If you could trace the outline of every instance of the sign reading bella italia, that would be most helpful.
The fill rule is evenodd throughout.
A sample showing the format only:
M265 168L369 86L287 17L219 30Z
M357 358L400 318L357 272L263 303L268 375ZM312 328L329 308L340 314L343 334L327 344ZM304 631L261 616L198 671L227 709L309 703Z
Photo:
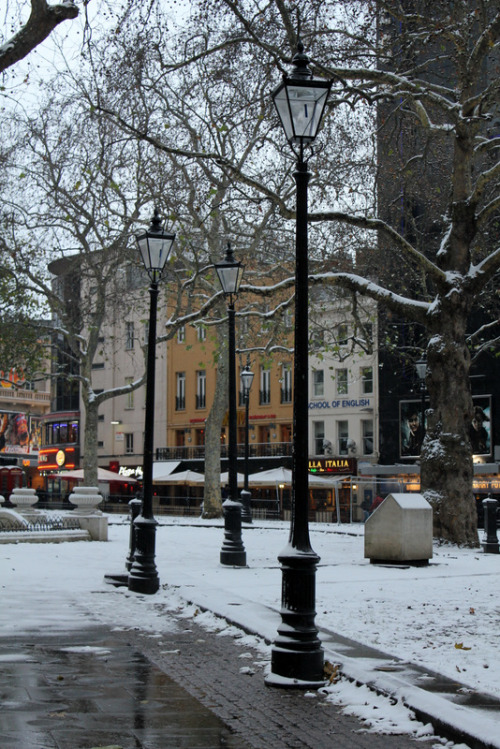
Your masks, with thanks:
M309 459L308 470L312 473L335 473L356 474L357 464L356 459L350 458L318 458L318 459Z

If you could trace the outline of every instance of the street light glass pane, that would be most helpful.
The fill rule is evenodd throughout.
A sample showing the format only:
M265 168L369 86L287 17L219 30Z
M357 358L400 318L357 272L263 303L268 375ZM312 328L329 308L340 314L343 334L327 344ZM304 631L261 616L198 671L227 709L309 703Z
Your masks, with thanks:
M221 286L225 295L229 295L237 293L243 273L244 268L241 264L228 265L220 264L215 266L220 280Z
M138 238L138 243L144 265L147 271L162 271L167 260L175 237L175 235L163 235L159 237L155 237L150 234Z
M419 379L424 380L426 376L427 364L427 363L425 359L420 359L422 360L417 361L415 367L416 365L417 374L419 378Z
M323 86L298 86L287 82L275 93L274 102L282 123L287 139L294 142L312 142L316 137L330 88Z
M253 371L245 368L241 373L240 377L242 384L243 390L247 392L250 391L253 381L254 375Z

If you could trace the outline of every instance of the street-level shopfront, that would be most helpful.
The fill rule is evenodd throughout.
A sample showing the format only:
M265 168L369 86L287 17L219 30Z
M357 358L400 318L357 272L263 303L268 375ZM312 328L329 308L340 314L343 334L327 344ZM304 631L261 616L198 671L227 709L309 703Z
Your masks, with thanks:
M361 479L373 482L371 492L376 491L383 496L391 492L420 492L420 466L415 464L401 465L374 465L360 463L358 471ZM490 497L500 501L500 463L474 463L473 489L478 513L478 523L481 528L483 524L483 511L482 502L485 498Z
M331 458L313 458L309 460L308 467L310 475L327 479L331 479L331 487L315 487L310 485L310 518L321 521L346 523L359 520L355 511L358 485L356 481L357 467L357 462L356 458L333 457Z

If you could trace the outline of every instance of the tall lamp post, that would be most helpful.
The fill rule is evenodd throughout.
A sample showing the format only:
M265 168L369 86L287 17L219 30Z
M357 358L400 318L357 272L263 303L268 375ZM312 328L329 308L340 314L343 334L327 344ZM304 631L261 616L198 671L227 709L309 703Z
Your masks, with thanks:
M423 355L416 363L416 369L419 379L421 398L421 415L420 419L421 425L422 437L424 437L426 432L425 417L426 408L425 407L426 380L427 364L425 357Z
M235 259L229 241L224 259L214 264L224 295L228 301L228 358L229 380L229 428L228 451L228 475L229 495L223 503L224 519L224 539L220 554L220 563L229 566L246 566L246 555L241 536L242 507L238 497L237 476L237 431L236 376L235 323L235 314L234 301L237 295L244 269L243 265Z
M135 534L135 545L134 558L129 572L128 587L131 591L147 594L155 594L159 587L159 580L155 564L155 551L156 521L153 515L153 445L155 402L156 331L157 317L158 284L175 240L175 234L164 232L158 212L155 208L151 225L147 231L135 236L144 266L150 278L150 306L148 342L144 440L143 459L143 498L141 514L134 520Z
M303 46L299 41L297 54L293 58L294 70L290 76L284 75L282 82L273 93L272 97L287 139L297 159L294 177L296 184L296 232L294 366L291 520L289 542L279 556L282 572L281 624L272 649L271 672L265 681L270 685L305 688L323 684L324 654L315 624L315 576L319 557L313 550L310 543L308 521L308 250L308 184L310 176L303 150L315 141L331 86L331 81L315 79L308 67L308 59L303 50Z
M254 377L254 373L250 368L250 361L248 357L246 367L241 371L240 376L241 383L245 406L245 442L244 465L244 487L241 493L242 511L242 522L252 523L251 502L251 495L248 484L249 466L249 397Z

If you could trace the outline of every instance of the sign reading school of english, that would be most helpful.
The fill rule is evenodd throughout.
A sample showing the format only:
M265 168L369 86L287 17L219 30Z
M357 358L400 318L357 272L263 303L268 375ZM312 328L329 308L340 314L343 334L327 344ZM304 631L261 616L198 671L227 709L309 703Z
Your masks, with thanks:
M351 399L345 398L347 399L338 399L330 401L322 400L324 401L313 401L309 402L309 409L326 409L349 408L366 408L371 406L371 402L369 398Z

